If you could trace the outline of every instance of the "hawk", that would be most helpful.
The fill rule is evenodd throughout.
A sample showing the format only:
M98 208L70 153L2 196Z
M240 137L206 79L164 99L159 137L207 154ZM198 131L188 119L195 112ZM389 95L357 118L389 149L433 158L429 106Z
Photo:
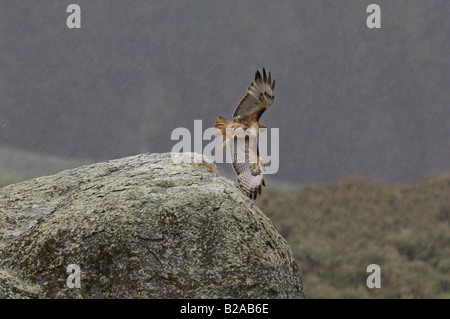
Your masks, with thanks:
M259 123L259 119L264 112L272 103L274 99L273 93L275 86L275 79L272 82L271 73L266 74L266 70L263 68L262 74L257 70L254 80L247 89L247 92L238 104L233 116L233 122L219 116L215 125L218 130L216 136L225 138L222 148L231 141L231 152L232 166L234 171L237 175L237 180L240 188L252 199L256 199L257 194L261 194L261 189L265 184L263 174L263 169L262 160L259 155L257 141L260 129L264 129L267 127Z

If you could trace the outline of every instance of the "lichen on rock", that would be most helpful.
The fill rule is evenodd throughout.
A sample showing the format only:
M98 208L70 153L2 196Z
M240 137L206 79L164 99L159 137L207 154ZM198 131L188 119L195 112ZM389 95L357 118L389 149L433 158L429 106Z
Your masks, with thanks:
M171 153L159 154L144 154L86 166L0 188L0 298L138 298L303 298L302 285L294 259L288 245L269 220L245 194L231 181L219 175L214 164L209 163L213 169L188 161L174 161ZM71 264L79 265L81 272L81 288L69 288L66 281L69 275L65 269Z

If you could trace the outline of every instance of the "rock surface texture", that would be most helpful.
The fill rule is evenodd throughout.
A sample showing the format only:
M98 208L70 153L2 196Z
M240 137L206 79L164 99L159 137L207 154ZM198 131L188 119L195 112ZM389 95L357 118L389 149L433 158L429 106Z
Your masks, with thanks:
M82 167L0 188L0 298L303 298L302 284L293 256L286 242L263 213L243 193L234 182L218 175L215 165L210 166L174 161L170 153L162 154L144 154ZM72 264L79 265L81 288L69 288L75 273L68 282L67 267ZM179 155L178 159L189 159L200 155L192 154Z

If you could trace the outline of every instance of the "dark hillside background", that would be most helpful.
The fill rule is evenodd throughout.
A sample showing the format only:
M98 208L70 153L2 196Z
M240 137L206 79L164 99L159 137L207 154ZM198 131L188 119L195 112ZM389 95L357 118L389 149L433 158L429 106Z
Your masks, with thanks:
M109 159L145 152L168 152L175 143L170 138L172 130L177 127L193 128L193 119L203 119L204 128L213 126L217 115L230 117L258 68L269 68L277 81L274 106L260 120L270 127L280 127L280 169L275 178L294 183L332 181L354 173L391 182L407 182L450 170L450 58L450 3L446 1L378 1L382 14L382 29L372 30L366 27L368 1L227 1L223 2L197 1L160 2L152 1L80 1L82 28L77 30L66 27L68 1L43 0L36 3L29 1L2 1L0 11L0 145L70 158Z

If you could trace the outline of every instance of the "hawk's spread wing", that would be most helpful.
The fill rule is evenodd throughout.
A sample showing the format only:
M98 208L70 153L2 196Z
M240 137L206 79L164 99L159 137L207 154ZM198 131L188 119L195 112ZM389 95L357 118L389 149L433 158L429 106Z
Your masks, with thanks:
M268 77L264 68L263 69L263 76L258 70L255 75L255 79L248 88L246 94L239 103L233 115L233 117L236 122L247 121L258 121L263 112L270 106L274 99L273 93L275 86L275 80L272 81L270 71Z
M261 194L261 187L265 185L264 181L262 164L257 145L257 141L250 142L250 138L239 138L235 137L232 142L231 153L233 161L233 169L237 175L239 187L252 199L256 199L257 194Z

